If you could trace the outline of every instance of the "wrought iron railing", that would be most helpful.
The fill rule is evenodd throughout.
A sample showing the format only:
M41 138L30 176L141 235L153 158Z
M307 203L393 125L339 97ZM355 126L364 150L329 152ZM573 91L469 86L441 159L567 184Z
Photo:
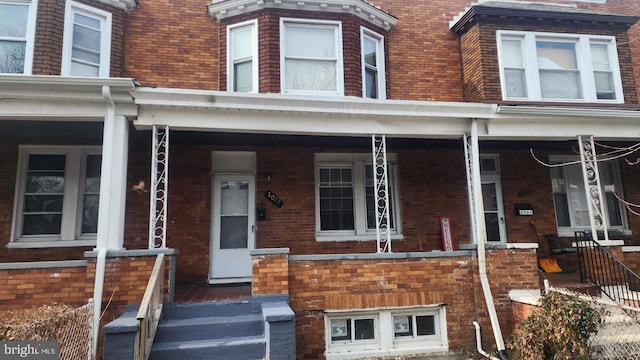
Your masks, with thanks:
M162 311L163 303L164 275L165 271L164 260L164 254L159 254L156 259L144 296L137 315L137 319L139 323L136 355L136 359L145 360L149 358L151 347Z
M580 273L581 282L591 282L604 294L611 299L622 304L633 307L640 307L640 276L627 266L608 250L595 241L586 232L576 232L576 243Z

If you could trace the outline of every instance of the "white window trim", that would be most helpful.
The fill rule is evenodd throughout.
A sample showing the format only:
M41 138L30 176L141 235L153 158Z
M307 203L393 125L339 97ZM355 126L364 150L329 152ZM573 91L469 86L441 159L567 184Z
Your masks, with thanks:
M79 3L72 1L67 1L65 11L65 19L62 62L61 73L62 76L71 76L71 70L73 38L73 14L76 13L99 20L101 24L100 34L101 38L100 57L100 63L98 76L102 78L109 77L110 73L111 41L112 25L112 14L108 12Z
M29 8L28 12L27 23L25 51L24 67L23 70L22 75L32 75L34 50L36 26L37 22L37 18L38 0L6 0L0 2L8 4L28 4Z
M610 222L608 208L609 205L604 198L604 214L607 224L607 229L612 230L619 230L630 236L631 233L626 214L626 210L623 206L619 204L622 221L622 226L609 226ZM556 224L557 228L558 236L565 237L573 237L575 231L586 230L590 230L590 227L579 226L575 226L573 216L571 216L569 221L573 224L569 227L562 227ZM579 161L579 157L574 155L552 155L548 157L551 164L565 163L568 162ZM619 164L616 162L612 164L613 179L615 184L622 184L622 178ZM566 189L565 193L567 196L567 204L570 215L574 213L574 211L570 197L570 193ZM624 198L623 189L623 185L616 188L617 193ZM562 168L562 175L565 180L565 190L568 185L564 168ZM554 203L554 213L556 206L554 201Z
M361 53L362 75L362 96L366 99L366 67L364 49L364 42L365 38L368 38L376 43L376 56L377 54L376 63L378 64L377 69L377 91L378 95L377 99L386 99L386 82L385 59L384 37L381 35L364 27L361 27Z
M367 218L364 169L366 164L372 164L372 153L350 153L346 154L328 153L315 153L315 169L316 241L370 241L377 240L376 229L367 229ZM319 172L320 168L342 167L351 167L352 172L354 211L354 224L355 230L321 230L320 215ZM391 240L403 240L399 188L397 178L397 154L387 154L388 173L393 180L394 187L389 189L390 194L393 200L394 218L394 228L391 232Z
M390 308L378 309L365 309L361 311L343 310L327 310L325 317L325 358L330 360L357 359L367 357L412 355L426 353L440 353L449 351L446 317L446 308L441 305L430 305L421 307ZM375 318L375 333L376 343L358 344L351 342L331 343L331 320L342 318ZM395 339L393 317L397 315L434 315L436 335L420 336L409 339Z
M497 41L502 96L502 100L511 100L580 103L612 103L617 104L624 103L624 98L615 37L611 36L577 34L555 33L512 31L498 30L496 35ZM536 51L536 38L542 38L551 40L572 41L576 43L576 56L580 73L581 89L583 93L583 99L552 99L542 98L538 70ZM507 93L502 55L502 38L520 39L522 43L522 57L525 73L526 89L527 97L508 97ZM590 52L590 43L598 43L607 44L610 64L613 77L613 85L616 99L597 99Z
M39 248L85 246L96 246L96 235L81 234L81 224L82 195L87 155L101 155L101 146L44 146L20 145L15 189L11 237L8 248ZM26 184L27 163L30 154L62 154L66 156L64 193L62 222L60 235L42 235L22 236L22 213L24 206L24 195Z
M344 91L343 42L342 37L342 23L338 21L318 20L291 18L280 18L280 84L282 93L308 95L344 96ZM334 28L336 51L336 91L320 91L298 90L285 90L286 81L285 76L285 48L286 44L285 37L285 29L287 24L293 24L305 26L321 26Z
M251 93L255 93L259 92L259 61L258 22L256 19L247 21L231 25L227 27L227 92L234 92L234 63L231 38L234 31L245 28L251 28L252 36L252 45L251 43L252 51L252 71L253 75L252 80L252 88Z

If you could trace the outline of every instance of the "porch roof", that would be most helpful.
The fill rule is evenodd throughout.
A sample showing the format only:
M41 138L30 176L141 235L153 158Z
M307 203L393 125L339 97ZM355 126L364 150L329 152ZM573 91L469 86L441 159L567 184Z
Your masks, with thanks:
M134 87L133 79L123 78L97 78L46 76L0 75L0 120L52 120L75 121L103 121L106 111L106 100L102 90L104 86L109 88L111 97L115 104L116 114L131 117L136 116L137 110L130 92Z
M403 137L457 138L468 131L472 118L488 119L495 116L497 106L492 104L453 102L387 100L376 100L351 97L301 96L278 94L256 94L151 88L137 88L134 93L135 101L139 108L138 119L133 123L140 129L148 128L155 124L167 125L176 130L209 131L338 136L367 136L374 133Z
M295 96L282 94L254 94L193 90L137 87L133 93L139 112L134 124L138 129L147 129L154 125L169 125L172 130L292 135L341 136L369 136L374 133L401 138L457 139L470 132L471 120L480 119L479 138L487 140L561 140L574 139L579 135L593 135L601 139L632 140L640 138L640 111L636 108L594 108L577 104L573 106L548 106L504 105L479 103L394 100L379 100L348 97Z

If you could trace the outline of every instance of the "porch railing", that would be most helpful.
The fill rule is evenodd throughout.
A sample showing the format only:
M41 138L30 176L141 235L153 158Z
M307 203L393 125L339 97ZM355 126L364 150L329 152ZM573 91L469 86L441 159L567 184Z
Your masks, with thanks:
M136 359L148 359L162 311L163 303L164 276L165 270L164 254L159 254L156 259L144 296L137 315L137 319L139 324L136 345Z
M633 307L640 307L640 276L627 266L608 250L595 241L585 232L576 232L575 236L580 273L581 282L590 282L597 286L599 290L613 300L620 303Z

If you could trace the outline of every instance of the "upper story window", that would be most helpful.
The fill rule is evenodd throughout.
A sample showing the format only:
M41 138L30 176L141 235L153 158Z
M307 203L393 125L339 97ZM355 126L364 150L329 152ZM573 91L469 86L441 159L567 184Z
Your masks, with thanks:
M558 233L561 236L574 236L574 231L587 230L591 228L581 164L572 164L564 166L551 168L551 176ZM619 166L618 162L598 162L598 170L602 189L603 205L606 213L607 227L621 231L627 230L626 215L623 204L618 201L613 192L614 188L619 193L622 189L622 184ZM575 156L552 156L549 160L553 163L564 163L580 160Z
M383 36L365 28L361 28L361 36L362 58L361 57L362 69L363 97L378 99L386 99L385 69L384 52L384 40Z
M227 27L227 90L235 92L258 92L258 33L257 29L258 25L256 19Z
M63 47L62 76L109 77L110 65L111 31L111 13L90 7L76 2L68 1L65 13L65 26Z
M340 95L344 95L343 76L342 35L341 23L336 21L327 21L280 18L281 88L283 93L294 93Z
M8 246L13 247L83 246L94 245L97 231L101 168L101 150L97 147L63 146L25 146L20 148L16 192L16 203L14 215L12 243Z
M37 8L37 0L29 1L19 0L17 1L0 1L0 73L11 74L22 74L27 75L31 74L32 68Z
M604 36L549 33L498 31L497 35L501 74L503 100L520 100L569 102L573 101L611 103L623 103L622 85L614 36Z
M316 172L317 240L375 240L376 224L376 214L372 158L372 154L316 154ZM389 222L391 231L396 237L401 236L398 191L395 173L396 154L388 154L389 191L390 217Z

